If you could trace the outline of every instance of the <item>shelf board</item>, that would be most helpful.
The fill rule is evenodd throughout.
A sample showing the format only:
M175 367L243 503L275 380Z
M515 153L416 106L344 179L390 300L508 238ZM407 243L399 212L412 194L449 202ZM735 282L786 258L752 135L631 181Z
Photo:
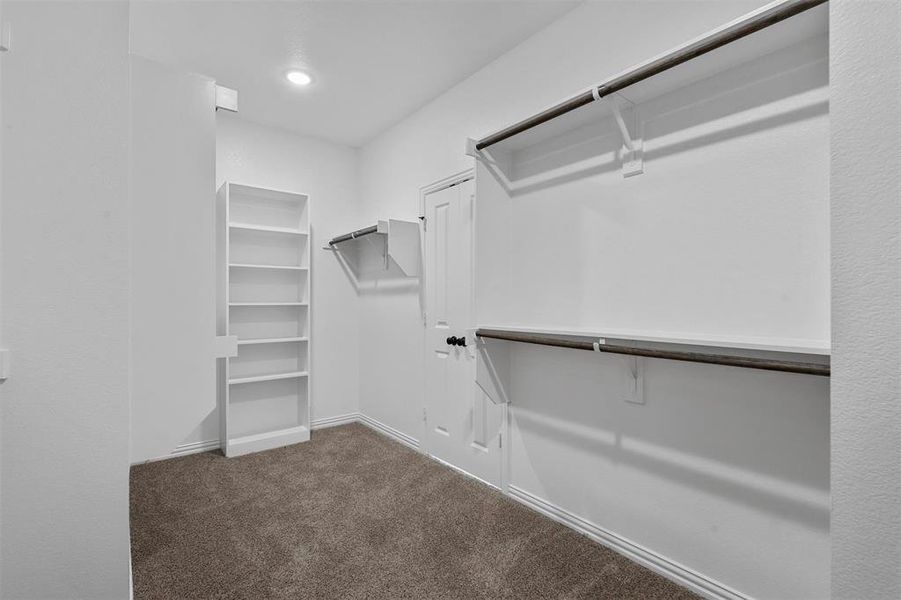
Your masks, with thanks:
M751 351L829 356L831 352L831 343L827 340L793 339L789 338L781 339L753 337L725 336L701 336L693 334L656 331L641 331L617 329L571 329L532 327L526 327L514 325L480 324L477 328L518 333L559 336L584 337L632 342L672 344Z
M303 378L309 375L307 371L299 371L295 372L283 373L237 378L229 379L229 385L236 385L277 380L288 379Z
M231 229L237 229L276 233L308 236L308 232L300 229L283 227L269 226L237 222L230 222L228 226Z
M261 306L259 307L272 306L308 306L308 303L304 302L233 302L228 304L231 306L239 306L237 307L246 306L254 307Z
M232 457L285 446L310 440L310 430L306 427L298 426L273 431L239 437L228 439L226 446L226 456Z
M292 270L303 271L308 270L308 267L294 266L261 264L239 263L230 263L228 267L233 268L256 269L288 270Z
M820 38L823 52L828 52L829 10L828 2L778 22L738 39L649 77L637 80L615 93L638 106L677 90L797 44ZM516 151L548 141L564 133L582 129L588 125L613 116L607 102L593 102L591 91L587 90L545 110L551 111L560 106L572 104L580 107L521 131L487 146L500 151ZM716 37L726 30L744 27L758 20L760 14L776 9L775 2L762 7L667 51L610 76L592 87L608 88L639 73L650 65L667 62L678 56L683 55L698 44ZM477 141L480 145L507 130L516 130L518 126L540 116L541 112ZM575 103L582 98L582 104Z
M515 342L649 358L720 365L823 376L830 376L830 359L828 355L797 352L798 348L782 349L740 348L706 344L687 344L683 341L678 342L642 339L634 337L593 335L532 330L528 332L507 327L489 329L480 327L474 332L477 337Z
M306 342L310 339L306 337L284 337L282 338L259 338L238 340L238 346L245 345L268 344L279 343Z

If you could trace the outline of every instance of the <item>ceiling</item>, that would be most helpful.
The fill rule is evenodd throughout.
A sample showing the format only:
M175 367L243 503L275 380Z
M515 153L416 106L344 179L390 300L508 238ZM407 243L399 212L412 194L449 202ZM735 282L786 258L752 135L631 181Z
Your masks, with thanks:
M358 147L575 7L577 2L548 0L530 1L492 0L470 1L435 0L397 1L159 1L141 0L131 3L131 52L208 76L239 91L239 114L245 119ZM302 89L287 82L284 73L292 68L304 69L314 77L313 84Z

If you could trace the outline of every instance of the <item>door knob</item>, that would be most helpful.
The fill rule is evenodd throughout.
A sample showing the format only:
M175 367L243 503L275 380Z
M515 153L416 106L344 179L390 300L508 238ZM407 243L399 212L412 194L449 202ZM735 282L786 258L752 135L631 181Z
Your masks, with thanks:
M456 340L456 345L463 347L467 346L466 345L466 341L465 337L458 337Z
M447 345L455 345L456 343L456 338L453 336L449 336L451 337L447 337L446 340Z

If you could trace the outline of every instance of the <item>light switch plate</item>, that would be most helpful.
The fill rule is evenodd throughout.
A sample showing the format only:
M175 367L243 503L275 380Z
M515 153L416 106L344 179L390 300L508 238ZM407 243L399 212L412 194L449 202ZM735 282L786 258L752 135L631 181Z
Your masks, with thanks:
M8 22L2 21L4 22L0 22L0 52L9 52L11 45L11 27Z
M10 354L9 350L5 349L0 349L0 382L4 381L9 378L10 366Z

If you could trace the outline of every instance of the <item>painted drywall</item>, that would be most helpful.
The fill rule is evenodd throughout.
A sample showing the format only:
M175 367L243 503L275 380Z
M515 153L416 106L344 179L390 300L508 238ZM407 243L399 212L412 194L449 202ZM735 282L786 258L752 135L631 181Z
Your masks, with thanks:
M898 34L901 29L901 7L895 2L832 1L831 6L831 105L832 131L831 189L833 337L832 398L832 597L840 600L901 598L901 382L898 368L901 363L901 308L898 303L901 281L899 231L901 227L901 45Z
M3 146L3 136L0 134L0 234L2 234L3 181L2 175L3 171L3 154L2 150ZM1 458L0 461L0 539L3 534L2 511L3 495L2 488L3 480L2 473L3 467ZM2 56L0 56L0 132L2 132L3 123L2 116L2 104L3 92L2 79L3 63ZM0 348L5 348L4 337L2 323L2 300L0 303ZM2 299L2 243L0 243L0 301ZM0 545L0 593L2 593L3 586L2 567L2 545ZM0 406L0 449L2 449L3 411L2 406ZM3 2L0 0L0 26L3 22ZM0 400L2 400L2 389L0 389ZM0 387L4 382L0 380Z
M357 179L357 151L350 147L285 132L248 122L233 114L220 111L217 118L216 163L217 187L226 181L309 194L310 198L312 288L312 368L311 373L313 422L357 412L359 387L357 347L360 339L358 320L358 299L353 278L335 252L323 249L331 237L360 227ZM197 433L198 439L216 439L218 432L212 421L210 426Z
M216 403L215 359L213 349L215 328L214 210L215 204L215 155L216 131L214 82L210 78L188 73L133 55L130 60L131 143L130 194L132 220L131 233L131 386L132 392L131 463L169 455L174 449L192 441L192 435L208 421L215 423Z
M15 30L15 51L3 56L3 171L2 272L3 340L14 356L14 376L0 387L2 418L2 536L0 544L3 599L124 599L129 595L128 477L129 386L128 295L128 4L121 2L5 2L3 12Z
M716 86L738 86L728 73L689 108L649 123L646 174L628 181L610 169L530 197L518 198L514 223L525 228L517 248L546 277L562 277L559 290L540 278L526 279L527 260L518 264L520 293L492 310L519 318L576 319L570 325L673 330L699 334L784 336L822 342L828 335L828 114L824 62L825 40L819 40L813 65L763 86L721 98ZM527 346L514 351L508 484L702 576L722 592L765 598L820 598L829 596L829 411L828 380L694 365L650 364L646 376L646 406L623 403L627 371L622 360ZM465 138L483 135L539 110L637 62L702 33L763 4L759 2L587 2L362 148L360 189L367 218L414 218L418 213L420 188L473 165L463 152ZM603 320L588 297L574 310L554 310L551 294L565 292L575 267L597 282L591 264L604 258L583 213L621 238L634 228L649 229L642 241L660 257L672 256L679 237L649 214L645 201L679 213L679 232L690 237L708 209L722 212L726 207L701 201L721 195L731 179L743 182L737 214L722 215L729 228L727 237L705 234L719 278L731 236L744 254L756 245L768 254L765 264L778 266L780 253L810 269L788 311L769 324L765 311L747 318L716 303L712 320L701 314L628 312L628 289L620 289L614 319ZM417 439L422 437L423 351L419 297L415 289L361 295L360 412ZM790 184L791 196L767 187L769 209L755 213L751 192L761 172ZM625 286L640 262L624 260L602 262ZM768 215L785 215L787 230L757 229ZM575 233L576 250L560 251L560 241ZM786 155L801 147L798 172ZM812 300L811 310L800 315L798 299ZM537 294L543 299L538 316L529 300ZM765 272L745 272L767 286ZM676 288L675 298L690 298L690 290ZM788 281L793 271L780 271L780 281ZM690 95L669 100L691 104ZM680 286L679 278L667 277L667 284ZM629 185L643 197L629 198ZM732 308L748 308L737 297Z

